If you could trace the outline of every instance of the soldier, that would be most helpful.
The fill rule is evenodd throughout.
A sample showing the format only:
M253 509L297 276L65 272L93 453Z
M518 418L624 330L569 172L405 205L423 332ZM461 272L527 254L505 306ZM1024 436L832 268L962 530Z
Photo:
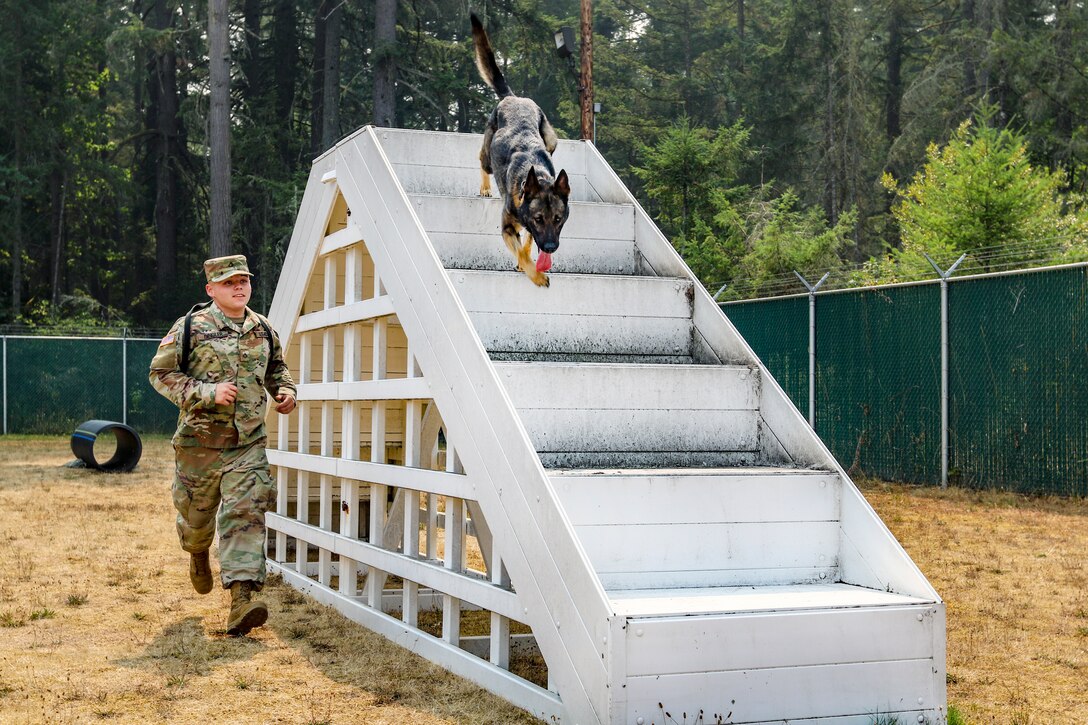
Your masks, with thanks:
M206 292L212 301L194 307L189 314L179 319L163 339L151 363L149 379L154 388L180 408L179 423L173 440L176 456L176 475L173 485L173 499L177 512L177 528L182 548L191 554L190 577L195 590L202 595L212 590L212 574L208 552L215 534L218 513L220 576L223 587L231 591L231 606L226 632L239 637L267 621L267 606L251 596L262 588L265 577L265 514L276 498L265 450L266 438L264 419L267 391L274 396L278 413L288 415L295 407L296 388L283 357L279 339L264 317L246 308L251 296L250 275L245 256L236 255L205 260Z

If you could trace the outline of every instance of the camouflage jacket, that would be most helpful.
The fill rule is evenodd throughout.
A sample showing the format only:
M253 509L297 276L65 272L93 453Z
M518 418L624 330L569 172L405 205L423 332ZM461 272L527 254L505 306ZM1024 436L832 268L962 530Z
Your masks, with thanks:
M193 313L191 321L189 367L186 374L179 369L185 316L179 318L161 343L151 363L149 378L153 387L180 408L178 427L173 440L176 445L225 448L249 444L265 436L264 416L267 399L266 390L274 396L284 392L296 395L296 387L283 357L278 335L272 329L272 341L268 340L258 314L246 308L245 321L240 325L229 320L214 303ZM215 386L222 382L234 382L239 390L233 404L215 405Z

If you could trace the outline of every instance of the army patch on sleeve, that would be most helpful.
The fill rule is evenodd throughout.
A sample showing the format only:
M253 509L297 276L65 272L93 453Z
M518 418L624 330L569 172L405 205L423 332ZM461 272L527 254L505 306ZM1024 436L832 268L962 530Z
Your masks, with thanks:
M160 347L168 345L174 342L175 338L175 334L171 332L160 341Z

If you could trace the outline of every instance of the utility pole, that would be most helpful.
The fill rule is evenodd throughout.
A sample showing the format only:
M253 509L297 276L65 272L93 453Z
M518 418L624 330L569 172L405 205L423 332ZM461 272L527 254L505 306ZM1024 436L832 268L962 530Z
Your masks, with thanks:
M581 95L581 139L593 139L593 91L592 68L592 38L593 34L592 19L592 0L581 0Z

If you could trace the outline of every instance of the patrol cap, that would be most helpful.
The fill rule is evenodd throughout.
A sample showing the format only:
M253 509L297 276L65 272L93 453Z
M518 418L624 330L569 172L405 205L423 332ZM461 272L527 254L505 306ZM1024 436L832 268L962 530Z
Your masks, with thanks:
M247 258L243 255L232 255L205 260L203 264L208 284L222 281L238 274L252 275L248 268Z

